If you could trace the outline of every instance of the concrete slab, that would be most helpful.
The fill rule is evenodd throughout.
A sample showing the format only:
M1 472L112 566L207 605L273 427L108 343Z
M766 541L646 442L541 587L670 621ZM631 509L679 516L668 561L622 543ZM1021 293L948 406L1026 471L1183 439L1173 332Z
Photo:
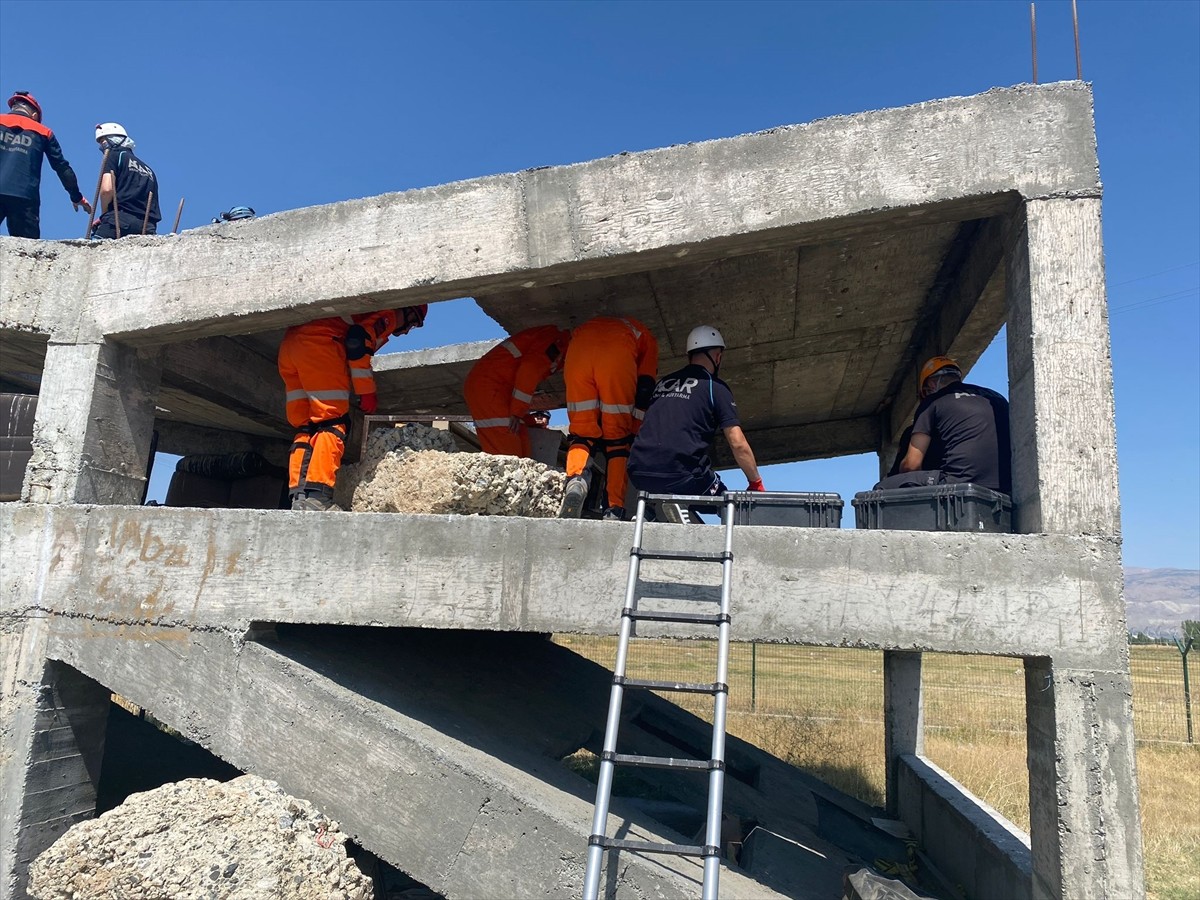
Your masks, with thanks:
M226 634L145 627L126 629L60 619L52 627L50 653L98 679L240 769L279 781L285 790L312 801L360 843L449 898L567 896L579 893L591 819L591 786L556 760L585 741L604 716L608 681L599 668L538 636L321 629L281 634L278 641L244 644ZM694 862L623 854L614 873L617 897L687 897L699 890L700 867ZM611 827L651 841L681 838L619 803ZM776 892L731 870L722 873L722 897L777 897Z
M199 338L256 333L273 335L286 324L371 308L470 296L509 331L549 322L569 326L599 313L634 315L646 322L662 342L664 371L678 363L697 309L718 310L729 348L725 370L743 409L743 424L763 463L876 450L882 437L894 437L912 405L911 372L927 352L952 350L970 365L1003 324L1002 280L992 277L1002 253L1003 226L1022 198L1099 196L1090 90L1080 83L1013 88L712 141L282 213L228 227L212 226L177 235L99 244L0 241L0 352L36 368L39 338L185 344L178 354L200 358ZM191 381L168 360L164 381L172 421L265 436L282 425L281 411L260 399L263 372L231 373L233 385L190 401L181 394ZM384 384L380 401L396 411L464 412L457 386L466 367L447 357ZM553 384L546 405L560 403L560 385Z

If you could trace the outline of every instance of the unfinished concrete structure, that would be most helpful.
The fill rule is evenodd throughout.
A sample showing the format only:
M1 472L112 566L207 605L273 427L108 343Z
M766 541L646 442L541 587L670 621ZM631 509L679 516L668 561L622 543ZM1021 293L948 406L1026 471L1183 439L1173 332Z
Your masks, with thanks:
M598 744L608 687L602 670L535 636L548 632L615 634L630 533L605 522L436 517L307 514L139 507L152 431L167 452L255 448L277 457L288 436L273 358L281 327L325 315L472 295L507 330L616 312L636 315L658 334L667 371L691 325L714 316L729 344L726 368L760 464L877 450L886 459L915 402L915 370L925 356L946 351L970 366L1006 323L1013 423L1015 535L744 528L737 535L734 639L884 648L888 812L908 823L941 870L971 898L1136 898L1144 893L1119 548L1119 513L1097 162L1090 88L1072 83L1008 89L721 140L306 209L169 236L90 245L0 239L0 368L41 376L34 454L20 503L3 505L3 679L0 842L4 897L19 896L27 862L70 823L91 814L109 690L124 695L225 759L313 801L365 845L449 897L571 895L581 886L592 789L555 761L567 751ZM921 651L1020 656L1026 671L1031 833L1026 837L973 799L922 756ZM740 742L732 742L727 808L753 816L812 857L803 882L769 865L722 877L723 895L830 897L846 854L827 841L833 793ZM458 385L487 343L382 357L381 410L464 412ZM619 896L698 894L699 868L624 855L609 877ZM633 753L693 740L698 722L651 696L625 729ZM616 807L625 834L671 833L637 809ZM663 545L717 541L709 531L657 525Z

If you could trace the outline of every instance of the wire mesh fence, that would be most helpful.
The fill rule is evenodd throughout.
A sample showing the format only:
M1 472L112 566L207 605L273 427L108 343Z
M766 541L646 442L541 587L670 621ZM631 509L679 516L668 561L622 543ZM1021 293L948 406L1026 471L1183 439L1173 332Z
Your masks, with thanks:
M754 717L790 717L815 722L853 723L876 726L882 736L883 700L883 655L881 651L792 645L732 643L729 664L729 711ZM1009 734L1022 741L1025 729L1025 684L1022 660L1016 658L924 653L922 671L926 731L969 740L984 734ZM1134 646L1130 647L1135 737L1146 742L1194 742L1194 723L1200 722L1196 691L1191 694L1190 722L1185 697L1184 664L1192 661L1170 646ZM716 642L636 638L631 642L627 672L630 677L658 680L711 681L716 669ZM615 658L616 638L563 635L556 639L579 654L611 669ZM667 698L702 716L711 716L711 699L702 695L671 695Z

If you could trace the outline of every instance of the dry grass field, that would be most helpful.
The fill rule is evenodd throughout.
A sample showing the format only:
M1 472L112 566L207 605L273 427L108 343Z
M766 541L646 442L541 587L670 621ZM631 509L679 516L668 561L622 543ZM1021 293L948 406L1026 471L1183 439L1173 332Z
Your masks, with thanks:
M877 651L774 645L734 645L730 661L730 732L872 804L883 804L882 654ZM1028 829L1028 784L1025 761L1024 682L1020 659L925 654L923 667L926 719L926 755L979 797L1023 829ZM1134 712L1147 886L1152 900L1196 900L1200 895L1200 744L1187 744L1180 655L1171 647L1133 647ZM715 643L636 640L630 651L629 676L708 681L715 670ZM611 668L615 654L615 639L560 636L557 641L586 657ZM681 704L702 716L710 715L708 699L686 696ZM1200 739L1199 689L1193 693L1193 720Z

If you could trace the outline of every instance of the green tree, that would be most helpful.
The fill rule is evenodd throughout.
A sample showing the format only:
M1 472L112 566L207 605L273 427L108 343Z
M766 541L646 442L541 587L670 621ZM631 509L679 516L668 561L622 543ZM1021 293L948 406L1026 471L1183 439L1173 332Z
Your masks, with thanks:
M1182 632L1184 641L1191 637L1194 645L1200 645L1200 621L1194 620L1184 620L1182 624Z

